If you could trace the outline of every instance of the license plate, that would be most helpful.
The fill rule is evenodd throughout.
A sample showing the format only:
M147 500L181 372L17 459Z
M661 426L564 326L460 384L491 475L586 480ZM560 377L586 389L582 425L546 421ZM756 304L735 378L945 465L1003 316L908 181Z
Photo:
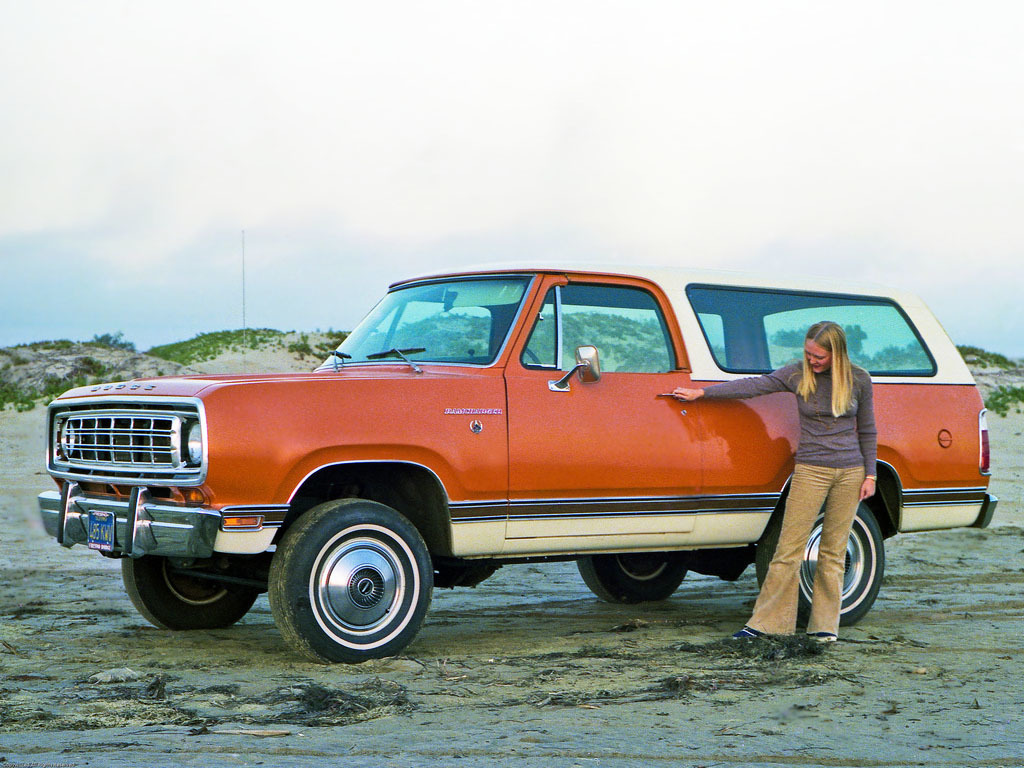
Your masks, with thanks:
M116 517L114 513L110 511L90 510L88 517L88 548L104 551L112 551L114 548Z

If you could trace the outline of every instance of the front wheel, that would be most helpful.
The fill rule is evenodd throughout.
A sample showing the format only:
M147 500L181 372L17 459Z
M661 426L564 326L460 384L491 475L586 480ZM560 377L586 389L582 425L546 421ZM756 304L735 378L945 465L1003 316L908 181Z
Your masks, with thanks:
M656 552L646 553L583 556L577 560L578 569L585 583L597 597L608 602L624 603L628 604L666 599L674 593L688 572L677 553Z
M847 543L840 618L840 626L853 625L868 613L876 599L883 581L885 560L883 537L874 515L866 504L861 502L858 507ZM799 621L805 623L809 616L823 520L823 515L819 515L812 528L805 549L799 576ZM763 583L776 548L781 530L782 514L777 514L772 519L756 550L756 572L759 585Z
M259 594L257 590L226 585L175 570L166 557L144 556L139 558L125 558L121 560L123 581L128 595L137 610L152 624L163 629L178 630L210 629L227 627L241 619L252 606Z
M430 602L433 584L433 568L425 543L417 530L407 519L388 506L366 500L348 499L321 504L309 510L285 533L270 565L268 596L274 619L286 642L305 656L317 661L354 663L397 654L413 639L421 625Z

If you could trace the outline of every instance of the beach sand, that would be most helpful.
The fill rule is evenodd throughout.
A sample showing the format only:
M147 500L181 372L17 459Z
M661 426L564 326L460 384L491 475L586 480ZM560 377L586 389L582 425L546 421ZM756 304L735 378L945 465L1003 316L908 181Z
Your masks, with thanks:
M672 598L662 603L634 606L604 604L591 595L571 563L507 566L475 589L437 590L422 631L401 657L353 666L307 664L283 645L263 595L243 621L225 630L178 633L154 629L134 610L122 588L119 564L79 546L64 550L41 530L35 495L54 486L44 471L44 408L25 413L0 412L0 764L16 765L228 765L475 766L1019 766L1024 765L1024 640L1024 514L1022 510L1024 416L990 417L994 459L993 492L1001 498L993 527L904 535L888 540L885 584L871 613L818 656L800 644L734 645L721 640L744 623L758 589L752 568L735 583L691 575Z

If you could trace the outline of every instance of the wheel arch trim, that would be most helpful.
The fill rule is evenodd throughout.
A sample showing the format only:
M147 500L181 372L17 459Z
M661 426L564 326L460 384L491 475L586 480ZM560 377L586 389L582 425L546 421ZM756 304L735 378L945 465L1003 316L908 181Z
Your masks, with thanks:
M878 472L879 480L875 497L865 500L868 506L874 514L884 538L888 538L896 534L899 530L899 517L903 504L903 487L898 471L891 463L879 459L875 464L885 472L885 480L881 480L883 472ZM778 499L777 506L773 513L781 513L784 509L794 474L790 473L783 486ZM884 519L880 519L882 511L885 515Z
M430 467L421 463L402 459L357 459L329 462L318 466L307 473L293 488L287 500L288 505L293 504L298 493L312 477L324 470L339 466L370 465L381 465L390 464L410 466L425 470L435 481L440 492L446 509L450 506L450 502L446 487L438 474Z
M446 488L438 473L428 466L414 461L394 459L358 459L325 463L308 472L292 491L288 499L289 512L281 532L288 528L294 519L295 503L302 489L320 473L329 471L336 468L380 467L389 466L412 469L423 473L423 478L428 478L436 491L437 509L423 515L410 515L406 509L396 509L410 520L427 542L432 553L451 554L453 538L451 510L451 502ZM331 500L324 498L319 501Z

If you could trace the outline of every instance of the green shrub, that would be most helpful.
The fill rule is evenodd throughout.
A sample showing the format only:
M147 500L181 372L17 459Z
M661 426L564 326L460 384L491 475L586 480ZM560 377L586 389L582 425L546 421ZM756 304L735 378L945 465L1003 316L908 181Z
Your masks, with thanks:
M240 329L236 330L212 332L200 334L187 341L152 347L146 354L185 365L211 360L226 351L234 349L256 349L273 342L279 342L283 332L275 329Z
M308 336L305 334L301 334L299 340L288 344L287 349L288 352L304 356L313 356L313 350L310 346Z
M107 333L100 335L95 335L90 343L100 346L133 352L135 352L136 348L135 344L127 340L122 332L119 331L113 334Z
M987 366L1008 369L1017 367L1017 364L1002 354L990 352L977 347L965 345L958 345L957 348L961 355L964 359L973 358L972 362L976 361Z
M79 360L79 364L82 375L86 375L96 377L101 377L107 375L107 369L101 362L90 356L86 356Z
M51 340L34 342L17 346L34 350L65 350L73 348L75 343L67 339L60 339L56 340Z
M330 356L333 351L348 337L349 332L339 331L329 329L325 332L327 339L311 350L311 354L318 359L324 359Z
M44 379L42 391L38 395L48 400L52 400L67 390L93 383L85 375L80 375L69 378L64 378L52 376L48 376Z
M985 400L985 406L991 411L1004 417L1010 412L1011 408L1018 413L1024 412L1021 407L1024 403L1024 387L1002 385L993 390Z
M15 387L7 382L0 382L0 409L4 408L9 405L13 405L17 411L22 411L31 410L34 406L38 395Z
M50 375L46 376L40 389L18 387L8 382L0 381L0 409L13 405L17 411L29 411L41 400L46 402L73 388L102 383L108 371L100 362L90 357L86 357L81 360L82 366L74 376L64 377Z

